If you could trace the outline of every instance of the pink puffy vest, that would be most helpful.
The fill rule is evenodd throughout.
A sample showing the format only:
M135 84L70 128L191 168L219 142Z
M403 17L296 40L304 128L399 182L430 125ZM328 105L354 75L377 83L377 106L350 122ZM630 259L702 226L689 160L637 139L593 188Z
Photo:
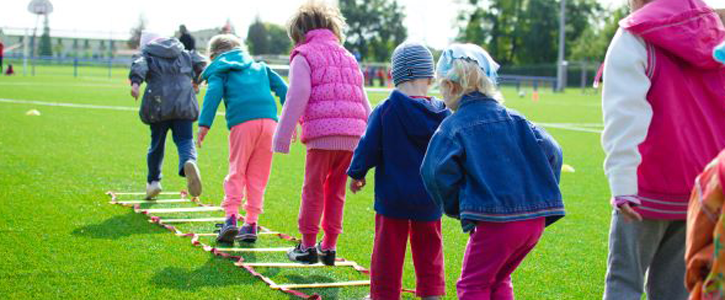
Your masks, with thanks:
M330 136L344 136L361 137L365 131L368 117L364 105L363 77L356 60L348 51L341 46L337 38L329 29L318 29L307 32L305 42L294 48L290 57L290 61L297 55L302 55L309 64L311 72L311 95L306 109L300 121L302 125L301 141L304 143L313 139Z
M653 115L646 139L638 148L643 160L638 168L638 184L642 205L638 210L644 217L660 219L685 219L689 197L697 176L704 168L725 146L725 69L712 58L713 48L725 38L725 30L718 16L700 0L660 0L652 2L622 21L619 25L647 41L648 63L647 74L652 83L647 98L653 109Z

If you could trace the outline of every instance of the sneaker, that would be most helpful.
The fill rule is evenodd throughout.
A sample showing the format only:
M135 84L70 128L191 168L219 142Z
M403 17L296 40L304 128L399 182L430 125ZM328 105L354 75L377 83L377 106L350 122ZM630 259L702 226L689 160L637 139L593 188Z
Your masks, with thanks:
M240 229L238 234L236 235L235 240L243 242L252 243L256 242L257 238L257 232L258 228L256 223L250 224L245 223Z
M146 190L146 200L151 200L157 196L162 192L162 188L160 182L158 181L152 181L151 183L147 183Z
M316 246L316 250L318 253L319 258L322 263L328 266L335 266L336 252L335 250L323 250L321 246L321 242L317 242L319 243Z
M189 194L193 197L197 197L201 195L202 191L202 186L200 173L195 161L189 160L184 163L184 173L187 180L187 187Z
M315 247L311 247L305 250L302 250L302 245L300 242L295 248L288 251L287 254L288 258L292 261L304 264L313 264L318 263L318 255Z
M231 215L233 216L228 217L224 224L217 224L217 226L221 228L217 237L217 242L222 243L233 243L235 236L239 233L239 229L237 226L237 219L235 215Z

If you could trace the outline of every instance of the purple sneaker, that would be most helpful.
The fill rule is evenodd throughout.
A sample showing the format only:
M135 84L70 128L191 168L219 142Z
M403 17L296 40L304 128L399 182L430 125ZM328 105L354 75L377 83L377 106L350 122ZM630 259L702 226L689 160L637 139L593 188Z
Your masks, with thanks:
M218 231L219 233L216 240L220 243L233 243L235 236L239 233L239 229L237 226L237 219L234 214L226 219L225 224L217 224L217 226L222 228Z
M256 242L257 238L257 234L258 228L256 223L250 224L245 223L240 229L238 233L234 239L241 242L252 243Z

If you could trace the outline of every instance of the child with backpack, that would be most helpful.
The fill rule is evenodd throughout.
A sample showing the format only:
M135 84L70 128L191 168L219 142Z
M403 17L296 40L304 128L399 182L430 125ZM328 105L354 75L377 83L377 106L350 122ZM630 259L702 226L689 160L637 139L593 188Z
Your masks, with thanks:
M287 91L287 85L280 76L265 64L255 62L250 55L243 50L241 39L230 34L216 35L209 41L209 51L212 61L201 76L208 84L199 121L198 143L200 147L212 125L219 105L223 99L226 109L225 116L229 133L229 172L224 181L225 196L221 206L225 209L226 220L217 237L217 241L223 243L232 243L236 240L244 242L256 242L257 236L259 215L263 212L264 194L270 175L273 155L272 148L272 139L277 123L277 107L271 91L279 98L281 104L284 104ZM246 196L244 223L241 228L237 226L240 205Z
M533 125L522 115L503 106L496 85L496 73L498 66L484 49L472 44L454 44L444 50L438 63L436 72L445 104L455 112L443 122L430 141L421 169L421 174L425 187L433 199L447 215L459 219L464 232L470 234L457 287L458 299L514 299L511 275L540 239L545 227L564 216L564 208L558 184L562 163L562 152L556 141L542 129Z
M403 270L408 237L410 239L417 280L416 295L425 299L439 299L445 292L444 262L441 223L442 214L425 190L420 174L420 166L430 139L442 121L451 114L442 101L427 95L434 78L434 63L432 53L424 46L417 43L402 43L392 53L392 77L396 88L391 93L387 99L376 107L370 116L367 129L354 153L348 174L351 178L350 189L354 194L366 185L365 175L372 168L376 168L375 179L375 235L371 266L371 299L400 299Z
M141 54L132 64L129 76L132 87L131 96L138 100L140 83L147 82L139 113L142 121L151 128L151 143L147 156L148 173L147 178L146 199L154 199L162 190L160 182L162 177L161 170L163 162L166 138L168 131L172 132L173 140L177 147L179 158L178 174L187 179L188 192L193 197L198 197L202 191L200 172L196 163L197 155L193 140L193 122L197 120L199 112L194 86L207 61L197 53L184 50L183 45L175 38L165 38L151 32L143 31L140 42Z
M290 56L290 89L274 139L275 152L288 153L291 138L298 122L302 125L301 141L307 148L305 175L298 224L302 237L301 243L288 253L289 260L309 264L317 263L321 259L324 264L334 265L338 237L342 230L343 210L345 201L346 171L349 167L353 152L365 130L370 108L363 86L363 77L355 57L342 46L343 17L337 8L321 2L312 1L302 5L289 21L288 33L295 45ZM321 220L324 233L324 239L316 245Z

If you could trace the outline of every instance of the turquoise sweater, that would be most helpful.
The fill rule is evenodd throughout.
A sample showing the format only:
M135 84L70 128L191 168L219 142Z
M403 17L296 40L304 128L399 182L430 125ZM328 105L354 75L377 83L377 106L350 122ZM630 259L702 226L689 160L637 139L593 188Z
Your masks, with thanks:
M277 121L277 107L270 90L274 92L279 99L281 104L284 104L288 86L280 76L263 63L254 62L252 58L241 50L237 49L222 54L215 58L202 74L202 78L208 82L208 86L201 110L199 121L199 126L211 127L219 105L223 98L226 109L226 115L227 126L230 130L234 126L255 119L272 119Z

